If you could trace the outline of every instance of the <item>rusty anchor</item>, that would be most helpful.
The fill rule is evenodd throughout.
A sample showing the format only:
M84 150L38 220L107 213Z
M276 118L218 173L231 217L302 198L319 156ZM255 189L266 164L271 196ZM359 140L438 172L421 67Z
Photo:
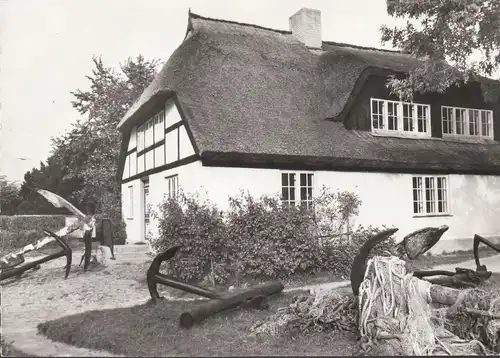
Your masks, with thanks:
M185 328L188 328L210 316L222 311L237 307L245 307L260 308L265 307L264 301L266 297L276 294L282 291L284 287L282 283L277 281L270 282L237 292L225 293L220 293L192 284L181 281L171 276L160 273L159 271L161 263L172 258L181 249L182 245L176 245L157 255L153 260L147 272L147 283L152 303L165 298L159 295L157 288L158 283L174 288L210 299L210 300L189 311L182 313L179 319L180 325Z
M30 269L37 269L40 264L56 259L63 256L66 256L65 279L68 277L71 265L72 259L72 250L63 239L54 233L48 230L44 230L44 233L54 238L59 245L61 246L62 250L35 261L30 262L25 265L18 267L21 264L25 262L24 257L21 259L9 265L1 266L0 281L10 278L14 276L18 276Z

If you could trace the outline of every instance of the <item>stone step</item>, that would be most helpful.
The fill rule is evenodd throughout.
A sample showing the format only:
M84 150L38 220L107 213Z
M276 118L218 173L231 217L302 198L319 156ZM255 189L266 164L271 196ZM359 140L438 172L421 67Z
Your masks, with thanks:
M126 244L128 245L115 245L114 248L114 252L117 253L146 253L150 252L150 248L148 244L142 245Z

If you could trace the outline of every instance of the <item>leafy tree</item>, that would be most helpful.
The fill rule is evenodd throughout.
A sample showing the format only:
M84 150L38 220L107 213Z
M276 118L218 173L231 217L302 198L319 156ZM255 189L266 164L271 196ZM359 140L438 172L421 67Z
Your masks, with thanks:
M16 214L17 207L22 200L19 194L19 190L16 185L6 180L5 176L0 176L0 215L12 215Z
M40 162L40 168L34 168L25 174L24 181L21 186L19 193L21 201L18 205L16 210L18 214L68 214L67 209L56 208L48 202L36 192L36 189L45 189L60 195L66 198L78 206L79 202L75 201L73 192L81 183L63 178L64 170L53 158L49 158L46 163Z
M500 1L496 0L386 0L387 10L392 17L402 19L406 25L390 28L385 25L381 27L383 43L391 42L393 46L417 57L426 59L421 65L411 70L407 77L401 78L392 76L387 83L392 92L404 99L411 99L415 92L443 92L450 86L465 83L480 76L492 76L499 67L500 63ZM492 81L482 85L483 94L488 101L496 101L500 96L498 85Z
M105 66L101 58L92 58L95 66L91 76L86 76L90 83L90 89L85 91L77 90L71 94L76 98L72 103L73 107L81 114L87 116L85 120L77 121L69 131L62 136L54 139L52 143L54 149L50 159L60 164L63 172L63 182L75 184L74 199L90 211L94 211L99 215L109 218L115 223L121 223L121 204L120 185L116 178L120 150L121 136L116 126L129 108L154 78L158 64L158 60L146 61L140 54L137 58L128 60L120 66L121 72L117 72L110 67Z

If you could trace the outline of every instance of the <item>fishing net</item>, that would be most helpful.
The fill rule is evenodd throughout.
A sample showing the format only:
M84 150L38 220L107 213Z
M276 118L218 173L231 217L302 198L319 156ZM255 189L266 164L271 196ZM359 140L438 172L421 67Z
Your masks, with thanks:
M454 293L453 306L447 306L434 303L432 295L444 287L414 277L411 272L407 272L406 263L395 257L383 257L377 256L368 261L364 279L360 287L359 297L342 295L335 290L322 290L312 294L295 297L288 307L279 308L276 313L263 322L258 322L249 329L255 334L279 335L316 332L321 331L359 331L361 354L390 356L395 355L496 355L500 352L500 298L480 289L456 290L452 289L442 290L441 294Z
M356 325L357 317L356 297L342 295L333 290L322 290L315 294L310 294L293 297L292 304L287 307L279 308L276 313L263 322L259 321L249 329L255 334L267 334L276 336L281 335L290 335L322 331L346 331L355 332L357 329Z
M460 293L456 302L451 308L439 308L432 304L431 291L431 283L416 278L410 273L406 273L405 262L395 257L377 257L368 261L364 280L360 287L359 302L359 328L363 349L371 355L486 355L491 353L483 343L491 347L498 340L497 320L484 316L478 319L472 318L465 310L470 306L493 313L499 308L498 298L491 300L486 298L481 290L465 290ZM479 333L474 336L468 335L475 329ZM484 329L478 329L482 325Z

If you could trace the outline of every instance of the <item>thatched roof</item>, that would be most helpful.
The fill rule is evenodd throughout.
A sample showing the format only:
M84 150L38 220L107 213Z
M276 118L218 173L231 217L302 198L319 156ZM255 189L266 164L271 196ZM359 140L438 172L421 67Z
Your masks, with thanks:
M357 81L367 69L374 68L406 72L418 63L416 59L398 52L365 48L331 42L323 42L323 51L312 51L293 37L290 32L267 29L256 26L206 18L189 13L189 35L173 54L161 71L119 124L123 131L141 117L141 112L153 103L155 96L160 98L171 91L175 93L201 157L214 158L216 153L226 153L234 158L264 158L268 164L285 156L320 161L332 169L343 163L359 168L370 167L385 169L400 167L410 167L423 170L435 167L452 167L461 172L500 172L500 144L485 142L472 144L440 139L411 139L374 137L368 132L345 129L343 123L329 120L338 116L345 107Z

